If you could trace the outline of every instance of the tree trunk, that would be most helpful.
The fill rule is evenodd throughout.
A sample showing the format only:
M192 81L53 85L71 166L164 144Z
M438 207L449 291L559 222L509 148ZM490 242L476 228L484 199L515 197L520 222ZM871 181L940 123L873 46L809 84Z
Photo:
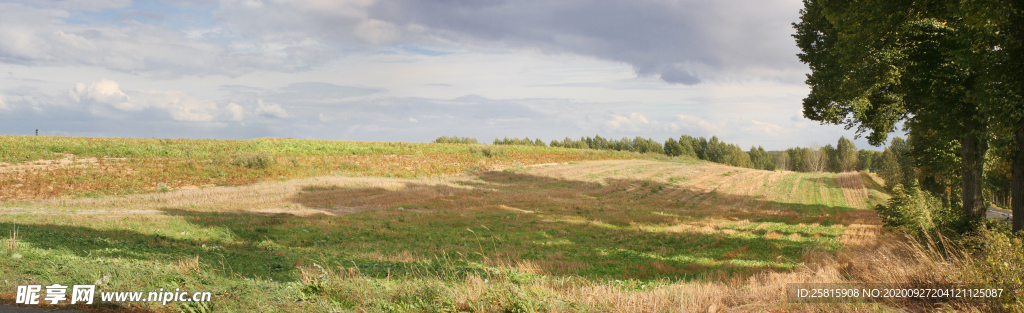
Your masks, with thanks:
M1012 178L1011 200L1012 214L1012 228L1014 232L1024 230L1024 116L1018 122L1015 131L1016 142L1018 151L1013 165Z
M1007 65L1010 73L1016 73L1015 79L1009 82L1016 84L1017 100L1024 99L1024 91L1022 75L1024 71L1024 26L1024 0L1010 0L1004 8L1009 14L1007 36L1011 44L1005 45L1011 61ZM1012 213L1012 228L1014 232L1024 230L1024 116L1020 116L1014 132L1018 151L1014 161L1012 172L1011 203ZM1021 103L1017 102L1017 114L1021 114L1020 107Z
M983 218L987 208L984 203L983 190L983 175L985 156L988 149L987 141L977 134L984 133L986 125L977 122L972 114L964 119L964 128L966 135L961 138L962 158L962 197L963 211L970 216L977 218Z

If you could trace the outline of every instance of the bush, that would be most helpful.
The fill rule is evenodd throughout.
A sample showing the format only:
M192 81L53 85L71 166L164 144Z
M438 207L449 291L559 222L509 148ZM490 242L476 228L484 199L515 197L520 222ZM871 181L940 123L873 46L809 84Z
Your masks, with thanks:
M885 226L902 230L919 238L933 231L940 231L955 236L965 234L976 228L971 218L963 214L961 210L951 207L945 206L941 200L922 190L918 186L914 185L907 187L901 184L893 186L892 196L886 205L877 205L876 209Z
M981 228L975 238L975 245L980 247L981 252L974 266L976 281L987 288L1003 289L1005 293L1004 297L986 300L991 301L989 309L995 311L1020 312L1024 307L1024 265L1024 238L1010 234L1009 229L995 229Z
M232 165L255 169L266 169L277 163L271 154L263 150L258 152L254 153L241 154L233 156L231 163Z

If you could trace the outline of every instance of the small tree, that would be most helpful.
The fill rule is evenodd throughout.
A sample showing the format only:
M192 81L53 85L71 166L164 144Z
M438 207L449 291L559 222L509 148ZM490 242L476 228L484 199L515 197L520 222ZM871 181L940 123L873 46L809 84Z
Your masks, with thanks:
M816 142L812 142L807 151L805 155L806 162L807 166L807 171L812 172L819 172L823 170L825 165L825 157L820 145Z

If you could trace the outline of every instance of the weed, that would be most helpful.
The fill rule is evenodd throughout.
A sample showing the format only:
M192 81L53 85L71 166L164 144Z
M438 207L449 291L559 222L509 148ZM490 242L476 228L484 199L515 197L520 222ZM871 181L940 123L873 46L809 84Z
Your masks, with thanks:
M7 253L16 253L18 249L18 234L17 225L15 224L13 228L10 232L9 237L7 241L5 246Z
M503 148L493 147L483 147L474 145L474 146L469 147L469 152L472 154L488 158L507 158L508 155Z

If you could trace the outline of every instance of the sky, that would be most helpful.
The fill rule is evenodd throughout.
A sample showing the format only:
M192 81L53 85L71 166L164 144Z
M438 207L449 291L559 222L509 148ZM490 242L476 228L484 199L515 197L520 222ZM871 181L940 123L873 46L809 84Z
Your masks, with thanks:
M608 138L643 137L661 141L684 134L718 138L745 148L756 145L772 151L816 143L834 145L840 136L854 137L855 131L802 118L802 100L810 90L804 83L809 68L799 61L791 24L799 20L801 0L622 0L390 0L172 0L150 1L114 0L0 0L0 134L64 136L246 139L266 137L377 141L428 142L442 135L471 137L486 142L505 137L556 139L598 135ZM877 149L858 138L857 147Z

